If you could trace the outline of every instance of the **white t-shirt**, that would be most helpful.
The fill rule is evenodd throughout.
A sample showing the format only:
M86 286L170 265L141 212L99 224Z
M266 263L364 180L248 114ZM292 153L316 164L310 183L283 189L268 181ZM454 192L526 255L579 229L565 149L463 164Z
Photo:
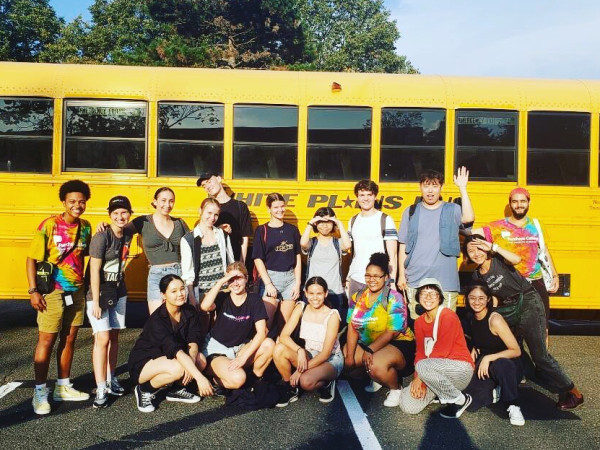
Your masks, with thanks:
M348 273L348 277L358 282L365 284L364 274L370 258L373 253L386 252L384 241L390 240L397 241L397 233L394 221L390 215L386 216L385 231L385 235L382 239L381 226L381 211L376 211L375 214L366 217L359 214L356 218L352 227L351 224L351 218L348 225L348 231L353 243L353 247L354 255Z

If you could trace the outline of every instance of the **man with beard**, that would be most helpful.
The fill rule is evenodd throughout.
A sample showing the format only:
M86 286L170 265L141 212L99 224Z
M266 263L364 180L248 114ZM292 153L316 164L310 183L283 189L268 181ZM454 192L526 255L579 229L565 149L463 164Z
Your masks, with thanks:
M473 230L473 234L480 234L485 236L487 240L494 242L512 252L521 256L521 262L514 267L524 276L528 279L539 294L544 304L547 321L549 317L549 293L555 293L559 288L559 278L553 262L547 249L553 277L552 287L547 290L543 281L541 265L538 256L540 250L539 239L539 233L533 219L527 216L530 203L530 194L525 188L517 187L510 192L509 199L509 205L512 215L491 223L481 228Z

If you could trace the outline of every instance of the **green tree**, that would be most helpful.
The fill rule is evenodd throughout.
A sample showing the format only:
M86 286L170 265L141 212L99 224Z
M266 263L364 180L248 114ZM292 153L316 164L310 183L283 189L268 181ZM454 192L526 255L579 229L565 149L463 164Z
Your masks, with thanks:
M312 70L331 71L383 72L394 73L418 73L406 57L395 54L395 42L401 37L395 21L391 20L389 11L384 8L383 0L299 0L302 21L307 33L307 52L314 57L310 65L298 67Z
M37 61L39 55L47 46L55 41L58 37L63 20L58 18L54 10L49 4L49 0L0 0L0 60L17 61Z

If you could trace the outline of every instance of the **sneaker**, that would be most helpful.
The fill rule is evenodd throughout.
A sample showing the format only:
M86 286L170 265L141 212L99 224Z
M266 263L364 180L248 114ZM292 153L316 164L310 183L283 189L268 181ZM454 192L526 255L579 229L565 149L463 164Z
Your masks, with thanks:
M517 426L522 426L525 424L525 420L519 407L515 405L510 405L507 410L509 417L509 419L511 424Z
M493 389L492 394L492 403L494 404L499 402L501 397L501 387L502 386L498 385Z
M49 389L46 387L41 389L34 389L34 393L33 397L32 402L33 409L36 414L41 415L49 414L51 411L51 407L48 401Z
M462 405L456 404L450 404L448 405L440 411L440 415L444 418L452 419L459 418L462 414L472 402L472 397L468 394L464 394L465 400Z
M383 404L387 407L397 407L400 403L401 389L390 389L389 393L388 391L387 397Z
M324 386L319 389L319 401L322 403L328 403L332 401L334 399L335 395L335 390L336 382L337 381L333 380L328 383L328 384Z
M113 377L107 384L107 390L108 394L111 394L117 396L123 396L126 392L116 377Z
M281 395L276 407L284 407L298 400L299 395L299 391L298 387L294 388L290 387L284 391Z
M579 397L572 393L568 392L563 400L561 400L557 403L557 407L562 410L569 410L574 409L581 405L584 401L583 395L579 396Z
M56 385L53 394L53 401L85 401L89 399L89 394L74 389L72 384L67 385L62 386Z
M149 413L154 411L155 407L152 402L155 397L154 393L143 392L138 384L134 390L136 399L137 407L140 412Z
M366 386L365 386L364 390L369 393L374 393L381 389L382 385L373 380L371 380L369 384Z
M166 396L166 400L172 402L193 403L197 403L201 401L201 397L188 391L187 391L185 387L180 387L182 388L171 390Z
M223 387L215 383L212 383L213 395L216 397L221 397L221 398L229 396L231 390Z
M101 389L97 389L95 399L93 403L93 407L96 408L103 408L107 406L108 406L108 398L107 394L110 392L107 390Z

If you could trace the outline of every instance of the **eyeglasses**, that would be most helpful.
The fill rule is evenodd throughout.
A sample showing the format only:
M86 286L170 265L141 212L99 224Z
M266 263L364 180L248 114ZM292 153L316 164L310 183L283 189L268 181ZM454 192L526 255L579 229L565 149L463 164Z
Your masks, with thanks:
M367 273L364 275L365 279L376 279L376 280L384 278L386 276L385 274L379 275L369 274Z
M421 293L419 295L420 298L437 298L439 297L439 293L437 291L433 291L421 291Z
M475 297L477 296L468 296L468 300L471 302L480 302L487 303L488 299L487 297L483 296Z

